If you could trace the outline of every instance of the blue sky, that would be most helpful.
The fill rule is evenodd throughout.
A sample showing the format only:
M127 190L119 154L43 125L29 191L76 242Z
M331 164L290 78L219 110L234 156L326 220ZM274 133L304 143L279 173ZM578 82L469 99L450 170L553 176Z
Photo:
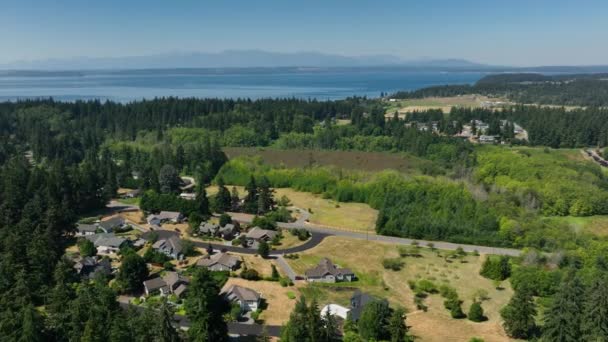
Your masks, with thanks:
M505 65L561 65L608 64L608 1L602 0L520 0L502 1L460 0L372 1L344 0L248 0L244 1L228 0L90 0L1 0L0 5L0 63L15 61L82 56L97 57L126 56L193 51L215 52L230 49L257 49L282 52L313 51L349 55L390 54L412 59L422 57L445 58L464 58L485 63Z

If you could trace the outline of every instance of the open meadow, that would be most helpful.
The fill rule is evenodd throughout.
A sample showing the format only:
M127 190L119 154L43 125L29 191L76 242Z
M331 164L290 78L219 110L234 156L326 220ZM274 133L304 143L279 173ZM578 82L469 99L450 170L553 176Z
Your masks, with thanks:
M311 284L300 291L307 296L316 298L321 306L331 303L347 306L350 297L356 288L381 298L386 298L393 306L402 306L408 310L407 324L412 326L411 331L423 341L466 341L473 336L482 337L486 341L504 341L508 339L500 325L499 309L507 303L513 292L506 281L500 285L504 288L498 291L493 282L479 275L479 270L485 256L466 255L461 258L446 258L448 252L420 248L418 257L402 257L403 267L398 271L384 269L382 265L383 259L400 257L396 245L360 240L352 240L336 237L328 237L318 246L300 254L298 259L288 261L297 274L303 274L305 270L313 266L323 257L327 257L340 266L352 269L359 279L353 283ZM429 280L438 286L445 284L454 288L463 302L462 308L466 313L474 297L484 292L486 298L482 304L488 320L481 323L476 323L463 319L453 319L443 305L443 298L438 294L431 294L423 301L428 307L427 311L418 310L413 302L414 292L408 285L408 281L417 281L423 279Z

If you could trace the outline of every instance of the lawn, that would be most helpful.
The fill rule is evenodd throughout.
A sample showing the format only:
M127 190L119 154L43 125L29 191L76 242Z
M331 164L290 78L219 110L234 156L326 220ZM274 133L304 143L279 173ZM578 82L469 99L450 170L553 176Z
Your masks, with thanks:
M378 297L387 298L392 305L405 307L409 311L408 322L414 334L425 341L465 341L474 336L482 337L487 341L508 341L500 325L498 310L507 303L513 293L507 281L503 283L505 290L497 290L491 281L480 276L479 271L484 256L464 256L462 260L446 260L443 251L434 252L427 249L419 250L422 257L416 258L411 257L403 258L404 266L400 271L385 270L382 266L382 259L398 257L397 246L389 244L333 237L328 237L319 246L300 254L300 259L288 260L296 272L301 274L308 268L313 266L323 257L328 257L335 263L352 269L360 279L356 283L312 284L300 290L306 295L317 299L320 306L332 303L347 305L355 287ZM451 318L448 311L443 307L443 299L438 295L431 295L424 301L428 308L427 313L416 309L413 302L413 292L408 285L408 280L428 279L438 285L447 284L455 288L463 302L462 308L466 313L477 290L486 290L489 298L482 305L489 320L482 323L474 323L467 320L456 320Z

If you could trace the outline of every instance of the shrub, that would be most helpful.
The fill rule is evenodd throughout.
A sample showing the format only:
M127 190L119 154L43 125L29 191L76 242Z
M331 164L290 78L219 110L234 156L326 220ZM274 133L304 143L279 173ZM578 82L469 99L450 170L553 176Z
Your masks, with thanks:
M431 281L426 279L422 279L417 282L415 286L416 290L432 294L438 292L438 290L435 284Z
M287 297L292 300L293 300L297 297L296 296L293 292L289 291L288 293L287 291Z
M481 322L486 320L487 319L484 315L484 312L480 302L476 301L474 301L471 305L468 314L468 319L474 322Z
M385 269L389 269L395 271L400 271L404 264L399 258L387 258L389 259L384 259L382 262L383 266Z
M258 272L254 269L246 269L241 272L240 277L247 280L259 280L260 278L260 276Z

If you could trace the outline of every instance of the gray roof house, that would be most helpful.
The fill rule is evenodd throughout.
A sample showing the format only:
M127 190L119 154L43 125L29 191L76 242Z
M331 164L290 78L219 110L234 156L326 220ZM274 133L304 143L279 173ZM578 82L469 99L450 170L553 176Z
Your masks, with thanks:
M168 222L173 223L179 223L183 221L183 216L180 212L162 211L160 213L148 215L147 220L148 224L155 226L159 226L164 223Z
M158 277L154 278L144 281L144 287L146 295L152 295L158 292L161 295L165 295L174 294L179 297L183 295L187 290L187 286L190 282L189 279L176 272L170 271L166 271L162 277Z
M101 255L104 254L109 254L118 252L122 247L129 243L129 241L121 237L117 237L111 233L102 233L100 234L89 235L85 237L85 238L92 242L97 249L97 253Z
M197 261L196 265L200 267L205 267L211 271L233 271L239 268L240 262L238 258L227 253L218 253L206 258L202 258Z
M239 230L234 224L230 223L228 224L227 224L223 227L219 228L219 232L218 232L221 237L226 240L232 240L239 231Z
M183 248L180 238L175 236L165 239L160 239L153 244L152 247L154 249L165 254L166 255L179 260L183 259L183 255L182 252Z
M247 232L246 237L247 239L257 241L267 241L272 240L275 236L279 233L275 231L262 229L258 227L254 227Z
M226 299L231 302L238 303L241 307L241 312L250 311L256 311L258 308L260 303L261 297L259 293L252 289L236 285L232 285L222 292Z
M110 233L114 231L115 230L123 228L126 226L126 222L122 217L118 216L115 216L107 220L103 221L102 221L97 224L98 228L102 230L106 233Z
M214 235L218 232L219 228L220 228L218 224L214 224L209 222L202 222L199 226L199 233L201 234L210 235Z
M78 230L75 234L75 236L79 237L83 236L92 235L96 233L98 228L97 225L91 224L82 224L78 223L76 229Z
M93 279L99 274L110 275L112 270L110 260L106 258L88 257L84 257L76 262L73 267L78 275L86 279Z
M354 280L355 276L353 272L349 269L345 268L340 268L335 265L327 258L322 258L318 265L304 272L307 281L312 282L329 282L333 283L338 282L345 281L349 282Z
M351 298L350 303L350 309L349 313L350 315L350 319L354 321L358 321L360 317L364 307L369 303L378 300L372 296L357 289Z

